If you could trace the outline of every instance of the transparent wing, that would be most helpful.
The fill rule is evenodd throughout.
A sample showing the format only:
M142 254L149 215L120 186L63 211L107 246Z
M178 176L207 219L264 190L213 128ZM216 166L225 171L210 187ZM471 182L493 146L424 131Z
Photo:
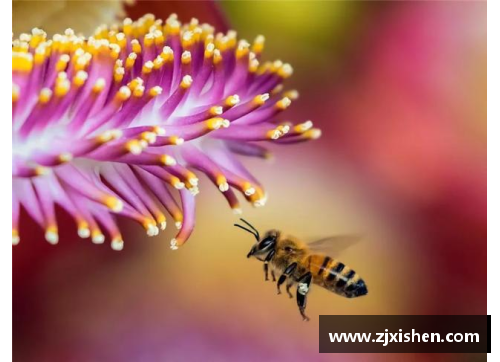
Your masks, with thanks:
M316 252L322 253L333 256L338 254L344 251L348 248L358 243L362 238L360 235L335 235L311 242L307 244L311 251Z

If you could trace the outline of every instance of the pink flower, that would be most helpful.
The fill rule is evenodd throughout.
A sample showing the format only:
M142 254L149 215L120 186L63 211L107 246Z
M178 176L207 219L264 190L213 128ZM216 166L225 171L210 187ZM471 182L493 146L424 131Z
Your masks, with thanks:
M46 240L55 245L58 241L58 228L54 210L57 203L75 219L80 238L90 237L95 244L105 242L101 226L111 238L112 249L123 249L123 240L113 214L119 214L139 222L151 237L166 228L168 214L179 230L170 247L175 250L188 239L195 225L195 196L198 192L198 177L192 170L203 172L218 188L236 213L240 208L235 191L240 193L255 206L265 205L266 197L263 187L235 157L234 153L265 158L268 151L257 142L294 143L316 138L321 134L309 121L297 125L275 122L274 118L288 107L296 95L296 91L283 91L282 81L292 74L291 66L280 61L260 63L264 40L260 35L252 44L237 39L235 31L214 34L214 28L193 18L189 24L181 24L173 14L165 23L151 15L146 15L135 22L127 18L120 27L101 27L88 39L75 35L71 28L49 40L41 29L33 29L32 34L23 34L13 43L13 244L19 243L19 217L21 206L44 229Z

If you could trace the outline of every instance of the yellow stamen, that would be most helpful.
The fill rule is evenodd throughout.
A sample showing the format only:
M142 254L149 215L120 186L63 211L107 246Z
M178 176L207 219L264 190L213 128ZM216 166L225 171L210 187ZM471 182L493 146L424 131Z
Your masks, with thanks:
M141 54L142 53L142 49L140 44L137 39L134 39L130 42L132 46L132 51L137 54Z
M122 211L124 206L123 202L119 199L117 197L110 195L108 195L104 197L103 204L105 205L111 210L116 213L118 213Z
M250 73L256 73L259 67L259 61L256 59L250 59L249 61L249 65L248 69Z
M284 96L290 98L292 100L297 100L299 97L299 92L296 90L289 90L283 94Z
M304 137L310 139L316 139L320 138L322 133L320 129L314 128L309 130L304 133L303 134Z
M219 106L214 106L209 109L209 115L212 116L217 116L222 114L223 112L223 107Z
M293 69L290 64L284 64L278 71L278 75L282 77L282 78L286 78L290 77L293 73Z
M52 91L50 88L42 88L39 94L38 100L40 104L45 104L49 102L52 97L53 92Z
M152 87L149 91L149 95L152 97L155 97L161 94L162 92L162 88L159 86L154 86L156 87Z
M276 130L271 130L267 132L266 136L268 139L272 139L275 140L281 137L282 134L281 133L278 129L274 129Z
M144 95L145 87L141 85L140 85L136 87L132 93L134 97L139 98L140 98Z
M269 99L269 95L268 93L264 93L264 94L256 96L253 100L254 104L259 105L257 106L261 106Z
M56 225L48 225L45 232L45 238L49 243L53 245L57 244L59 240L58 229Z
M27 53L13 52L12 55L12 71L28 72L32 70L33 66L33 57L31 53Z
M152 144L156 142L156 137L157 137L156 133L152 132L145 131L147 132L142 132L140 135L140 139L147 141L150 144Z
M111 242L111 248L116 251L120 251L123 250L124 244L124 242L120 235L113 238Z
M104 242L105 238L101 231L98 229L95 229L91 230L91 238L93 243L96 244L101 244Z
M234 95L227 97L225 101L225 105L228 107L232 107L236 105L240 102L240 99L238 95Z
M98 78L94 84L92 90L94 93L98 93L102 92L106 85L106 82L104 78Z
M161 54L160 55L165 62L172 62L174 58L173 50L170 47L166 46L163 49Z
M224 119L220 117L216 117L209 119L206 122L205 120L208 129L212 130L216 130L222 127L223 125L223 121Z
M73 83L76 87L80 87L84 84L88 78L88 73L85 71L81 70L77 72L73 79Z
M240 40L239 44L238 42L238 47L236 51L236 58L239 59L240 59L248 55L249 53L250 44L245 40Z
M174 145L182 145L184 143L184 139L174 135L169 137L169 144Z
M166 155L160 155L160 162L165 165L168 166L173 166L177 164L176 160L174 158L169 155L164 154Z
M291 100L287 97L285 97L276 103L276 108L280 110L284 110L290 106L291 102Z
M132 92L133 91L139 86L142 86L144 82L143 81L141 78L137 77L138 78L134 78L128 85L128 86Z
M221 192L226 192L229 188L226 177L223 175L221 174L216 176L216 183L218 187Z
M306 121L306 122L299 124L295 126L294 127L294 131L297 133L302 133L312 128L313 127L313 123L310 121Z
M69 64L70 59L69 55L65 54L64 54L60 56L56 64L56 70L59 72L63 71L66 69L68 62Z
M12 244L15 245L19 244L20 239L19 234L17 229L12 229Z
M87 238L90 236L90 232L88 223L84 220L83 219L79 219L77 223L78 235L82 238Z
M215 47L214 43L208 43L206 46L204 54L204 56L207 60L208 59L212 58L214 54Z
M213 58L213 64L216 65L220 64L222 61L222 57L221 53L219 49L215 49L214 51Z
M137 58L137 54L133 52L129 54L125 62L125 68L128 70L132 69L134 65Z
M189 65L191 62L191 52L187 51L185 51L182 53L181 60L183 65Z
M118 101L123 102L129 99L131 95L131 89L127 86L121 86L115 97Z
M193 81L192 77L189 75L185 75L182 80L181 85L182 88L184 89L188 89L191 85Z
M154 65L155 64L151 61L149 61L145 63L142 68L142 72L145 74L148 74L152 72Z
M12 85L12 102L17 102L18 98L19 100L20 93L20 89L18 85L14 83Z
M65 163L69 162L73 159L73 155L71 153L67 152L62 152L64 153L59 154L58 159L60 163Z
M114 80L116 83L120 83L123 79L125 73L125 69L124 68L120 66L121 67L117 67L114 71L114 75L113 76Z
M142 151L143 149L139 141L140 140L133 140L127 141L124 146L127 151L128 152L134 155L139 155Z
M260 35L256 37L252 46L252 52L256 53L254 54L258 54L262 53L263 49L264 49L265 37L261 35Z
M35 175L39 176L48 175L51 171L51 169L50 168L38 165L34 167Z

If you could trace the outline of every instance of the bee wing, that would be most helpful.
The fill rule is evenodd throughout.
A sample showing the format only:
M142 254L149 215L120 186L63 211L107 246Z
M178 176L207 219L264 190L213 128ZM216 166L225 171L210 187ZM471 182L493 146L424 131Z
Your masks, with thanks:
M316 252L323 253L329 255L336 255L340 253L350 247L356 244L361 240L361 236L357 235L335 235L311 242L310 241L307 245L311 251Z

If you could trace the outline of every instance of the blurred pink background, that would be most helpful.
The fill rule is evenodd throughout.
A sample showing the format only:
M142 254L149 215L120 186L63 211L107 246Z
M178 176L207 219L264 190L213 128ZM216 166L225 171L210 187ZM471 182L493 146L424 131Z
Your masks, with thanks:
M262 265L245 257L252 243L250 236L231 226L237 220L215 189L205 182L198 197L197 226L188 244L176 253L168 248L173 229L153 239L147 238L136 224L122 223L126 243L123 252L113 252L107 244L98 246L76 238L72 227L62 231L60 243L56 248L44 242L40 231L26 221L23 227L35 232L13 250L13 312L14 356L16 361L238 361L423 360L455 360L454 356L401 355L326 355L318 353L318 314L486 314L486 2L224 2L219 5L228 20L218 17L207 2L139 2L128 10L134 18L148 11L164 17L175 10L185 22L193 15L222 26L227 22L249 40L261 33L266 36L265 58L290 61L296 70L288 85L299 90L301 96L283 116L298 121L310 119L324 131L321 140L292 147L275 147L275 158L270 162L250 160L246 162L267 188L270 197L265 209L254 209L245 204L244 216L260 229L279 228L306 239L345 233L363 234L364 240L338 257L361 274L369 289L368 296L350 301L314 287L308 301L309 324L301 321L294 301L276 295L273 283L263 281ZM460 360L477 360L474 355Z

